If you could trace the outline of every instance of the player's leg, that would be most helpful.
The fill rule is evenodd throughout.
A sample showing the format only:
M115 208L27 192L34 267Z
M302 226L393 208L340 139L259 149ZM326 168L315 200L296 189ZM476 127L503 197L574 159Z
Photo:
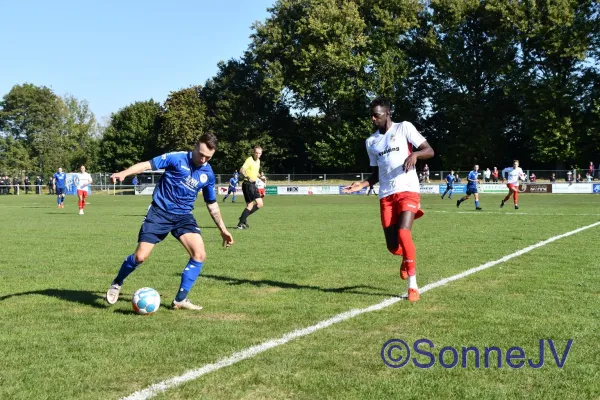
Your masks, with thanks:
M504 205L506 201L508 201L513 193L512 187L514 186L511 184L507 184L507 187L509 191L507 195L505 197L501 202L500 208L502 208Z
M168 217L170 216L153 206L150 207L138 234L138 244L133 254L126 257L121 266L106 295L106 299L109 304L114 304L118 299L119 295L124 279L128 276L149 257L155 245L164 239L175 225Z
M263 207L263 203L262 199L259 194L255 184L249 183L244 182L243 188L244 192L244 196L246 201L246 207L243 211L240 217L238 225L238 229L248 228L247 219L248 217L259 209Z
M453 189L452 187L448 189L449 193L448 198L451 199L452 199Z
M78 204L79 214L83 214L83 191L81 190L77 190L78 200Z
M467 192L467 194L461 198L462 199L457 200L457 208L459 207L461 203L469 199L471 194L469 193L471 192Z
M443 200L445 196L449 191L449 188L448 185L445 191L441 197Z
M201 235L196 232L189 232L179 236L179 240L188 253L190 257L182 273L181 278L180 286L172 304L172 309L184 309L201 310L202 307L191 303L187 298L189 293L197 279L202 269L203 263L206 257L205 247Z
M479 205L479 195L476 191L476 193L474 193L475 199L476 210L482 210L481 206L480 208Z
M236 197L236 190L233 190L232 193L232 203L235 203Z
M399 194L394 194L380 199L380 210L381 222L386 242L386 246L389 252L398 256L403 256L403 250L400 241L399 233L398 218L400 211L400 205L398 199ZM400 265L400 276L402 280L406 280L409 277L404 264L401 260Z
M117 275L111 284L106 294L106 301L110 304L115 304L118 300L121 288L125 279L140 265L147 259L155 245L154 243L140 242L133 254L126 257L121 266Z
M513 188L513 200L515 209L518 209L518 187L515 185Z
M411 229L415 218L415 213L411 211L403 211L399 217L398 232L401 245L404 252L403 268L406 269L408 281L408 300L412 302L418 301L420 297L416 277L416 248L412 239Z

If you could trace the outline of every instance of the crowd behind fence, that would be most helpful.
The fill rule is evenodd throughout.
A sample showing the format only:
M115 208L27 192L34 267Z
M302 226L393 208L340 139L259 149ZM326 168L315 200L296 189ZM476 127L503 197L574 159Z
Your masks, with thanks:
M370 176L370 172L359 172L355 173L311 174L267 174L267 185L284 185L288 184L309 185L345 184L366 179ZM52 182L52 177L32 176L23 175L19 178L0 174L0 195L45 194L54 194ZM527 182L547 183L554 182L595 182L600 180L600 168L594 169L591 175L589 170L524 170ZM124 181L115 185L110 179L111 173L91 173L93 181L92 192L113 194L113 192L124 194L134 194L134 176L127 177ZM421 170L418 175L422 183L443 183L450 171L429 171L429 175ZM155 186L161 176L162 172L147 172L136 175L138 187ZM501 170L497 182L491 176L489 181L485 170L479 170L481 182L502 183ZM228 184L231 174L216 174L216 181L219 186ZM458 178L457 183L465 183L469 170L453 171Z

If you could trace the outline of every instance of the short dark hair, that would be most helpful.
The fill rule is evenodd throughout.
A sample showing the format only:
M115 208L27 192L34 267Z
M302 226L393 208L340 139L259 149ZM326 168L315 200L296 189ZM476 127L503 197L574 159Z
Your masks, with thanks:
M370 107L371 109L375 107L380 106L386 108L387 110L391 110L391 106L390 101L383 97L377 97L370 103Z
M215 134L211 132L207 132L202 135L201 136L198 141L198 144L203 143L211 150L217 150L218 146L218 140Z

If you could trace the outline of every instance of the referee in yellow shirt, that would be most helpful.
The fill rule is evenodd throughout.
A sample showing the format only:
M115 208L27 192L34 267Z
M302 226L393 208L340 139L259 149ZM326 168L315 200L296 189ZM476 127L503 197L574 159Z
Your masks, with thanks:
M242 190L246 204L246 207L243 211L239 219L239 222L236 228L239 229L245 229L249 228L247 221L248 217L259 209L263 207L263 202L256 185L256 179L258 178L265 179L260 168L260 158L262 154L262 148L259 146L255 146L253 150L253 155L247 158L240 170L240 175L243 180L242 186Z

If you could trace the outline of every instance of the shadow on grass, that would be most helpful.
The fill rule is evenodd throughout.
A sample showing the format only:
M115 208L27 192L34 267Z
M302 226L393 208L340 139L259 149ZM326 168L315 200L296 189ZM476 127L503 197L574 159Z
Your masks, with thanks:
M0 296L0 301L15 297L34 295L42 295L50 297L53 297L68 301L88 305L97 308L105 309L109 305L103 304L104 296L94 292L79 290L57 289L43 289L45 290L40 290L17 293L9 294L4 296Z
M319 286L309 285L303 285L292 283L269 280L258 280L242 279L216 275L205 274L200 276L200 277L213 280L225 282L230 285L244 285L246 284L258 287L265 286L278 287L284 289L307 290L313 290L328 293L355 294L375 296L396 297L401 297L396 293L393 294L382 292L386 289L365 285L350 286L335 288L324 288Z

